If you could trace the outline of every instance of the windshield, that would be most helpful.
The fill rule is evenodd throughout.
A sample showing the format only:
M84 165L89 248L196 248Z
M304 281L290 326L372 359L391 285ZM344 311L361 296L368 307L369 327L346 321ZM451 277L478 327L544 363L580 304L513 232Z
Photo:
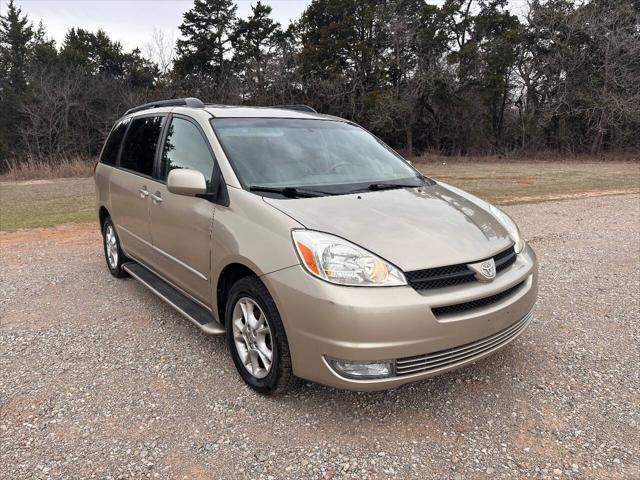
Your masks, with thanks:
M372 135L363 129L345 122L309 119L246 118L212 118L213 127L228 157L241 181L246 187L299 188L316 188L328 193L346 193L371 184L389 183L404 186L424 186L423 178L400 157Z

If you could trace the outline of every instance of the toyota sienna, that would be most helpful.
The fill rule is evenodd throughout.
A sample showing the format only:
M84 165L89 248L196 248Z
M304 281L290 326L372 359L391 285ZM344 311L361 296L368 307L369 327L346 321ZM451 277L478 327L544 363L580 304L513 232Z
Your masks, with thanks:
M104 146L95 171L98 210L107 266L114 277L133 276L207 334L226 336L230 353L241 378L256 391L266 394L282 393L295 377L351 390L380 390L429 377L472 363L506 346L528 328L537 294L537 259L510 217L498 208L453 186L425 177L379 139L349 120L318 114L306 105L264 108L206 105L194 98L155 102L131 109L116 122Z

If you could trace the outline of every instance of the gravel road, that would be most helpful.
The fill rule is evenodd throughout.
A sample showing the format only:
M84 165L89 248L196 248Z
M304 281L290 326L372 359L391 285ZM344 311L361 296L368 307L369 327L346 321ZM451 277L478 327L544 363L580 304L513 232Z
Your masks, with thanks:
M242 384L227 353L223 339L205 336L134 280L117 281L107 273L96 226L73 226L0 235L0 479L44 478L295 478L640 478L639 430L640 196L626 195L512 206L508 207L537 251L541 268L540 294L535 321L518 341L486 360L453 373L391 391L365 394L341 391L305 383L285 397L270 399L257 396Z

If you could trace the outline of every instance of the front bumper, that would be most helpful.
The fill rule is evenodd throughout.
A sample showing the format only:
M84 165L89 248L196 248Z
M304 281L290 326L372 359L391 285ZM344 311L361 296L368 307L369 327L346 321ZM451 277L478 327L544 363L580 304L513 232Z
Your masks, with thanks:
M287 334L295 375L323 384L351 390L382 390L443 373L476 361L498 350L519 336L529 323L537 295L537 262L533 250L527 246L513 265L503 271L490 283L477 282L439 289L418 291L410 287L347 287L330 284L312 277L299 266L290 267L262 277L278 306ZM355 361L394 360L395 364L409 367L427 365L429 369L397 368L398 373L388 378L363 380L346 378L336 373L327 363L326 357ZM489 305L457 313L435 317L430 308L469 302L498 294L517 286L511 294ZM433 360L442 357L450 361Z

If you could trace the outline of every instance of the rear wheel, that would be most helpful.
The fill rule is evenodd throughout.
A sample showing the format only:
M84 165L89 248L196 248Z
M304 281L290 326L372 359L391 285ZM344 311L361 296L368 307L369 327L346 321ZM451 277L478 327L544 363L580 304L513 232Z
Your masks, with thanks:
M113 276L117 278L122 278L128 276L127 272L122 269L122 265L128 261L121 248L119 240L114 226L109 216L105 221L103 227L103 240L105 256L108 268Z
M252 276L242 278L231 288L225 310L225 323L229 348L235 365L243 380L252 388L260 393L270 395L281 394L287 390L293 379L290 354L286 335L275 303L264 285L257 277Z

